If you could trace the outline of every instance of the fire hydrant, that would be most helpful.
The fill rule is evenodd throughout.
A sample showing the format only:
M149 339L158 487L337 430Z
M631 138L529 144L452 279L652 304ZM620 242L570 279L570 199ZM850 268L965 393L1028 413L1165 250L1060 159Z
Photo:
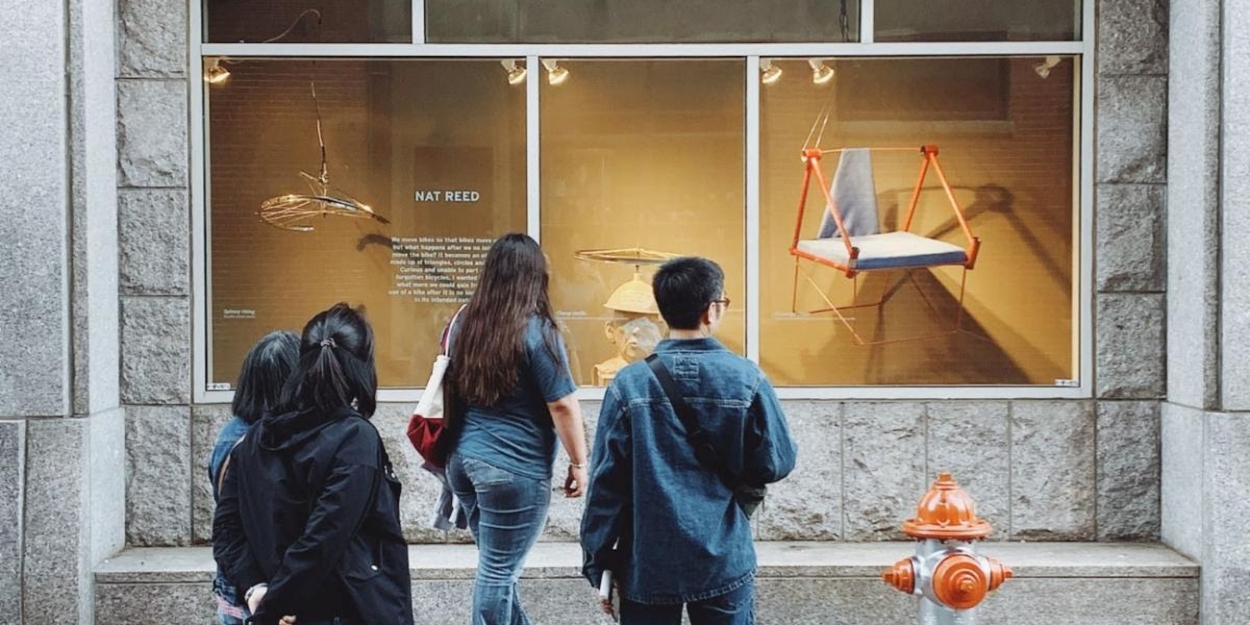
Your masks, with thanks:
M896 563L883 574L884 581L902 592L920 597L919 625L972 625L975 621L975 608L987 595L1013 576L1012 571L998 560L976 554L975 542L988 536L993 530L988 522L976 516L975 503L959 486L949 473L939 473L937 480L919 502L916 517L903 522L902 531L917 541L915 555Z

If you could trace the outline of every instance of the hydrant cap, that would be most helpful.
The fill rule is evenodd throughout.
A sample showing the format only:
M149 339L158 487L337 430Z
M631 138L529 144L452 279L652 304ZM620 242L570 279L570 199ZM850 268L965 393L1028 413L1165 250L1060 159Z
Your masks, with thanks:
M979 604L990 590L990 578L975 558L966 554L958 554L947 557L938 564L933 573L933 590L939 601L947 607L957 610L968 610Z
M939 473L937 480L919 502L916 517L905 521L902 526L903 532L915 539L960 540L972 540L983 539L991 533L992 529L988 522L976 516L974 501L962 490L949 473Z

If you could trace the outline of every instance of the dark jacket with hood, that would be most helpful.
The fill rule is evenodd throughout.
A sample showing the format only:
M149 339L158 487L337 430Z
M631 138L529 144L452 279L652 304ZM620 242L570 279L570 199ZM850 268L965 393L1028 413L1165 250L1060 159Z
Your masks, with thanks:
M213 520L214 556L223 573L238 587L240 598L254 584L269 583L268 591L250 624L273 625L284 615L294 615L304 622L342 618L367 625L409 625L413 624L408 553L399 520L399 486L376 428L357 412L345 408L326 415L311 411L289 413L262 419L232 452Z

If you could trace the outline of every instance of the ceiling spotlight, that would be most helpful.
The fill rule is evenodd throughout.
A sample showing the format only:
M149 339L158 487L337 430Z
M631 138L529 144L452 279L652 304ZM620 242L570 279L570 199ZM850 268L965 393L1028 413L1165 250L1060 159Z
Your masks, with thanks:
M223 84L230 78L231 74L222 64L220 59L214 58L205 70L203 78L205 82L214 85L219 85Z
M822 85L827 83L833 79L835 75L835 70L825 64L824 60L813 58L808 61L813 73L812 79L814 84L818 85Z
M507 72L507 80L510 85L518 85L524 82L527 74L526 68L517 64L516 60L512 59L505 59L500 62Z
M566 81L569 75L569 71L565 68L558 66L557 60L553 59L544 59L541 61L548 72L548 83L554 86L559 85Z
M763 83L770 85L775 83L782 77L782 70L778 67L773 65L771 59L761 59L760 67L762 75L761 79Z
M1049 77L1051 70L1060 64L1063 59L1059 56L1046 56L1042 62L1033 66L1034 70L1040 78L1045 79Z

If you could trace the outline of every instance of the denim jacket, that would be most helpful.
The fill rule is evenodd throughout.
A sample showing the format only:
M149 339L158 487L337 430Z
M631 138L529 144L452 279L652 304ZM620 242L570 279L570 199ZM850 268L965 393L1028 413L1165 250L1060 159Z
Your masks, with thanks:
M585 577L597 587L604 569L612 569L624 599L645 604L669 604L699 601L726 594L750 582L757 568L750 523L719 476L698 462L678 417L645 361L622 368L606 392L593 448L589 495L581 529ZM710 339L664 340L656 350L711 437L727 471L749 484L762 485L782 480L794 467L797 451L775 392L758 367Z

